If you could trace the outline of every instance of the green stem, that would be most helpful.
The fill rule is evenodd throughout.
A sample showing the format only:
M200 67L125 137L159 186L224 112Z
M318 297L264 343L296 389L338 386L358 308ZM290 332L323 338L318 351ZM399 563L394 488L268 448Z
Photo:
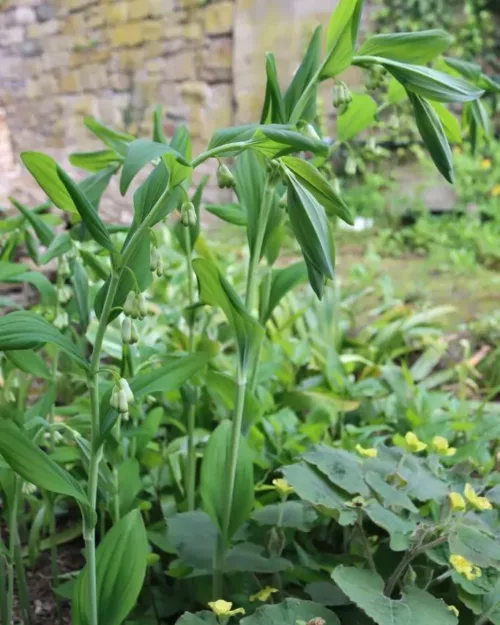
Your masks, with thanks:
M187 420L187 426L188 448L187 452L186 485L188 510L191 511L195 509L196 488L196 452L195 439L196 417L196 406L193 402L191 397L188 397ZM184 227L184 234L186 251L188 302L190 309L190 315L192 315L192 307L194 303L194 288L192 258L192 242L189 227ZM189 318L189 341L188 348L190 353L194 352L194 326L193 319Z
M441 537L424 545L417 546L413 549L407 552L396 568L385 586L384 591L385 596L391 597L400 579L404 574L410 563L417 557L426 551L441 545L448 540L448 536L441 536Z
M19 479L16 475L13 498L10 505L8 524L9 530L9 550L8 573L8 583L6 615L6 621L9 625L12 621L13 613L14 587L14 572L15 552L17 529L17 521L19 497Z
M4 555L0 555L0 621L2 625L10 625L10 621L8 620L7 601L7 568L8 566ZM2 538L1 531L0 527L0 554L4 553L4 544Z
M118 469L115 465L113 468L113 475L114 487L115 491L113 499L113 522L116 524L120 519L120 509L119 476ZM116 438L119 444L121 443L121 415L119 415L116 422L115 427L115 432Z
M155 205L133 235L123 252L118 269L114 268L111 277L103 307L93 349L88 378L88 384L91 406L91 453L89 461L88 494L91 509L96 511L98 478L99 466L102 456L102 447L99 446L100 428L98 377L102 346L110 315L121 278L130 259L145 232L153 225L157 216L170 189L166 188L161 195ZM96 562L95 527L85 527L86 557L89 575L89 597L90 625L99 625L98 620L97 592L96 581Z
M368 564L370 569L375 573L377 573L376 566L373 557L371 546L364 530L363 525L363 519L361 511L358 517L357 524L363 547Z
M191 167L194 169L207 160L213 157L227 153L229 153L247 148L249 144L247 141L243 141L228 144L216 147L201 154L197 157L191 162Z
M214 571L214 583L213 587L215 600L222 597L223 591L224 562L230 539L229 532L236 474L237 463L240 444L241 430L244 409L246 388L247 384L247 365L239 362L238 366L236 392L235 405L235 410L233 418L228 464L226 475L226 482L223 486L225 496L223 506L223 513L222 536L218 541Z

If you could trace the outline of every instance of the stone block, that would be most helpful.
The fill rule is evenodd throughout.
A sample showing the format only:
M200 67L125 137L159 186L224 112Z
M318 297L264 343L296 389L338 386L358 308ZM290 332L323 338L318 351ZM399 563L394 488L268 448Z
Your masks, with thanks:
M128 6L126 2L114 0L112 3L106 4L101 5L105 20L108 25L113 25L125 22L128 17Z
M203 54L204 58L202 74L202 78L208 82L230 82L232 78L233 48L232 37L222 37L220 38L210 39L206 42Z
M98 4L90 9L86 13L86 29L93 29L100 28L105 25L107 21L103 5Z
M210 3L205 7L204 12L205 32L209 35L218 35L231 33L233 29L234 9L234 4L231 0L227 0L214 4Z
M166 75L173 81L194 80L196 77L197 69L200 60L194 51L186 51L170 56L165 59L165 67Z
M52 36L58 33L61 25L59 21L54 19L45 22L39 23L35 23L28 25L27 30L28 37L35 39L47 37ZM21 41L23 37L23 32L21 28Z
M128 19L133 20L139 20L147 18L150 13L150 3L146 0L133 0L128 3Z
M139 68L143 66L144 60L144 56L145 48L138 48L133 50L129 49L124 49L119 51L119 59L118 68L122 70L129 70Z
M61 20L62 24L61 30L63 34L70 35L78 35L84 31L85 27L85 22L84 17L82 13L78 13L76 14L72 14L67 16Z
M43 22L47 21L51 19L55 16L55 8L52 2L45 1L41 4L35 7L36 17L39 22Z
M121 24L112 29L110 34L111 36L111 43L113 47L130 47L138 45L144 41L144 28L142 22L135 22L133 23L127 23Z
M154 41L158 41L164 37L164 29L163 22L160 20L149 19L142 22L141 23L143 27L144 40L148 42Z
M17 26L8 28L2 31L1 39L0 41L1 45L6 47L22 43L24 38L24 30L22 26ZM37 25L33 24L29 28Z
M115 91L126 91L130 90L131 86L131 79L129 75L125 73L112 73L109 80L111 88Z
M91 48L84 50L73 52L70 57L69 62L70 67L76 67L87 64L104 63L110 59L111 53L110 49L103 47L101 48Z
M18 6L15 11L15 21L19 24L30 24L36 22L36 15L35 11L31 7L23 6Z
M108 76L106 66L97 64L91 64L85 65L80 69L80 79L83 90L91 90L93 91L104 88L108 86Z
M60 93L78 93L81 89L81 85L78 72L73 71L63 75L59 81Z
M159 41L152 42L147 42L141 49L142 56L146 59L156 58L162 56L166 51L164 42Z

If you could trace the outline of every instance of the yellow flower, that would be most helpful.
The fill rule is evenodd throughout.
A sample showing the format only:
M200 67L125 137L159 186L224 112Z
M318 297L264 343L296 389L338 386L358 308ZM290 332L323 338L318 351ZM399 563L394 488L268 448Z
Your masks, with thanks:
M419 440L415 433L411 432L408 432L405 437L405 442L406 440L407 447L410 452L417 453L426 449L427 445Z
M272 483L281 496L285 497L293 493L293 489L290 485L285 479L281 478L276 478L278 479L274 479Z
M491 169L492 163L491 159L485 158L481 160L481 167L483 170L487 170Z
M220 599L213 602L209 602L208 605L214 614L219 617L229 617L238 614L245 614L245 610L242 608L232 609L233 604L224 600Z
M358 454L364 457L373 458L377 458L378 454L378 450L374 448L364 448L359 444L356 445L356 450Z
M456 452L456 448L450 447L447 439L441 436L435 436L432 441L432 446L437 453L446 456L453 456Z
M466 507L466 503L462 495L456 492L452 492L448 495L452 509L452 510L457 511L465 511Z
M496 198L500 197L500 184L496 184L491 190L491 196L495 198Z
M278 589L268 586L267 586L249 598L250 602L259 601L266 602L270 597L274 593L278 592Z
M453 605L449 605L448 608L448 610L454 614L458 619L459 616L459 610Z
M492 509L492 505L490 501L485 497L478 496L471 485L467 484L464 491L465 496L468 501L478 510L483 511Z
M454 569L459 573L465 577L468 581L472 581L481 576L481 570L479 567L475 566L465 558L459 555L451 555L449 560Z

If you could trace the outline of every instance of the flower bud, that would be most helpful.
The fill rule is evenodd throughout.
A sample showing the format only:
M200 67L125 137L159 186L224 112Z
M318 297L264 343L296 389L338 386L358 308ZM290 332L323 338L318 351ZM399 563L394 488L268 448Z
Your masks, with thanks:
M127 345L132 343L132 322L130 317L125 317L122 322L121 330L121 334L122 342Z
M134 400L134 396L126 379L124 378L120 378L119 385L120 390L124 392L128 403L133 402Z
M235 184L234 176L233 175L227 166L221 163L217 171L217 181L218 185L221 189L228 188L234 188Z
M332 101L334 107L337 108L344 104L343 99L343 92L342 87L340 84L336 83L333 88Z
M148 307L146 299L143 293L140 293L137 298L137 305L140 318L141 317L143 317L147 316L148 312Z
M118 409L120 413L128 413L128 402L126 392L123 390L119 390L118 393Z
M137 318L136 309L136 295L134 291L130 291L127 296L126 300L123 307L123 311L125 315L133 318Z
M158 554L154 553L149 553L146 557L146 561L148 566L152 566L156 565L160 561L160 557Z
M60 330L62 330L68 327L69 323L69 319L68 314L64 311L60 311L56 316L56 317L53 323L54 327Z
M63 285L58 291L58 299L59 303L64 304L65 304L71 299L72 295L72 291L71 287L67 285Z
M357 165L355 159L351 156L349 156L346 162L345 169L345 173L350 176L354 176L356 173L357 169Z
M149 268L151 272L155 272L159 258L159 256L158 252L156 248L153 248L153 249L150 256L150 261Z
M59 262L58 271L59 275L63 277L66 277L70 275L70 270L69 265L66 259L66 258L63 257Z
M196 211L194 206L192 202L187 201L182 204L181 209L181 222L185 227L192 226L196 225L197 219Z
M119 405L118 391L115 386L110 399L110 406L115 409L118 409Z
M138 333L137 328L134 322L132 322L131 327L131 336L130 345L135 344L139 341L139 337Z
M158 277L160 277L163 275L164 271L164 266L163 261L160 257L157 262L155 270Z
M297 126L300 133L308 138L313 140L320 141L321 139L318 134L316 130L312 124L305 122L300 122Z

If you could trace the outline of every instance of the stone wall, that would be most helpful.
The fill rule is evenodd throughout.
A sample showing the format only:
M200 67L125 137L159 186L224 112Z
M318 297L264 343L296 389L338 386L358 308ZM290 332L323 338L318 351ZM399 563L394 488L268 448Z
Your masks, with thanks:
M238 122L253 121L257 118L263 94L265 50L273 50L276 54L281 75L289 79L314 27L319 23L326 24L337 0L150 0L6 0L0 10L0 162L4 171L11 172L0 181L0 204L8 194L15 193L41 198L30 179L18 165L18 154L25 149L45 150L66 166L68 153L75 149L94 149L97 144L81 122L84 115L92 115L114 126L148 135L151 131L153 109L158 102L164 105L167 135L178 122L187 121L195 138L194 152L203 148L215 128Z

